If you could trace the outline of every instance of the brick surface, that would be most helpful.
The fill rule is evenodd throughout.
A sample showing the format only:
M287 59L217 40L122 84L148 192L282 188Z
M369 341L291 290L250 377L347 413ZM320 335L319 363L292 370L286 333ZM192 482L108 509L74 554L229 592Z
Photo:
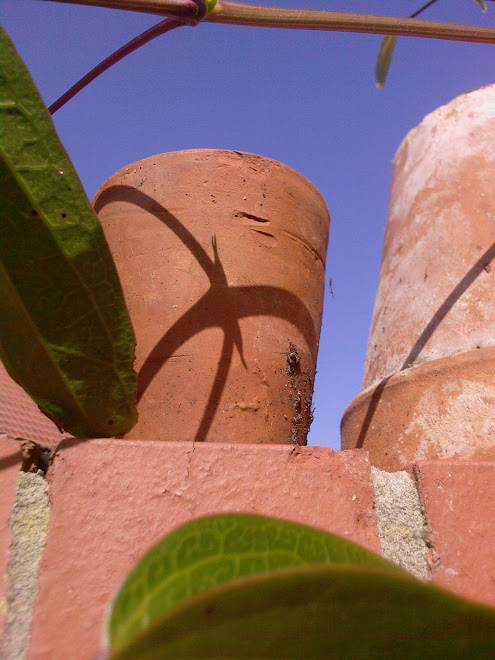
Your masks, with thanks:
M86 660L97 652L105 608L114 590L139 557L153 544L178 525L207 514L226 512L249 512L289 519L322 528L353 540L379 553L369 464L366 451L336 452L327 448L255 445L173 443L115 440L92 440L84 442L70 441L62 445L48 474L51 504L50 525L47 543L41 563L38 598L35 607L30 658Z
M35 442L48 447L54 447L65 437L69 434L62 434L51 420L43 414L35 403L18 384L11 379L2 363L0 361L0 432L13 437L18 437Z
M18 473L22 462L22 458L18 442L9 438L4 434L0 434L0 553L0 639L3 633L6 611L6 595L8 586L7 577L7 567L11 535L8 524L12 507L15 501Z
M414 469L417 480L420 499L426 516L429 529L429 538L433 545L429 558L432 582L466 597L495 606L495 462L467 462L425 461L416 464Z

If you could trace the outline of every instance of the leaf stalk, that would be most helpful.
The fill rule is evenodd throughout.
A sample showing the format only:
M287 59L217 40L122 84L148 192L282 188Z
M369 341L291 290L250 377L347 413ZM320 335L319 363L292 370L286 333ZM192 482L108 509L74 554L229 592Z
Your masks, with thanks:
M495 28L465 25L418 19L327 11L269 7L236 2L229 0L219 0L205 18L205 22L272 28L300 29L420 37L479 43L495 43ZM192 0L51 0L53 1L120 9L174 17L186 20L194 15L194 9L198 12L198 4Z

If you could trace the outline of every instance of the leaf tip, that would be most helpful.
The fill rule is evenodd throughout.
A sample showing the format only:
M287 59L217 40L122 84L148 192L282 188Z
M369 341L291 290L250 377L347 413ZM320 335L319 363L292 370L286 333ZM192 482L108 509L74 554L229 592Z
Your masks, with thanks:
M487 10L487 6L485 0L474 0L481 8L484 14Z
M395 35L386 35L382 40L379 51L376 64L375 73L376 87L383 90L392 59L393 52L396 44L397 38Z

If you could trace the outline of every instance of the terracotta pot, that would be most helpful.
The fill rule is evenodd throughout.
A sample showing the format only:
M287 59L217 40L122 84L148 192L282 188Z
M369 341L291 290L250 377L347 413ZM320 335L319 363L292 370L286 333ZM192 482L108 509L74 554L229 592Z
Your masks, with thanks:
M136 357L139 422L126 437L137 439L182 440L304 444L311 419L311 402L321 321L329 215L322 196L303 176L286 166L263 157L234 151L199 149L156 155L117 171L97 192L94 201L118 270L137 337Z
M342 448L364 447L370 451L372 463L386 469L395 470L416 459L431 458L495 460L495 267L492 262L495 256L495 86L488 86L462 96L432 113L405 138L396 155L379 282L366 360L362 393L348 406L342 421Z

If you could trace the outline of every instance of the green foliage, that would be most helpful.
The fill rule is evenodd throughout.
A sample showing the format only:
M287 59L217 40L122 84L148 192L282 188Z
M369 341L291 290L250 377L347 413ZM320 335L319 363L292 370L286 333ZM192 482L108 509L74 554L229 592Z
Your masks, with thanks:
M390 66L397 39L397 37L388 35L388 36L383 37L380 47L377 59L375 75L376 79L376 85L378 89L382 89L384 87L386 79Z
M337 536L299 524L252 515L242 514L213 516L196 520L178 529L158 543L138 564L127 578L114 601L108 627L108 636L113 648L121 648L135 636L164 614L193 596L228 581L290 567L326 563L381 567L396 572L400 570L372 553Z
M111 436L128 431L136 422L134 398L136 377L132 368L135 340L116 270L100 225L68 157L57 137L49 115L28 73L3 29L0 35L0 192L2 202L0 213L0 356L11 377L26 390L42 410L60 426L76 436L87 437Z
M474 0L481 8L483 12L486 12L487 10L487 6L484 0Z
M393 54L397 40L397 36L388 35L383 37L381 43L376 63L375 74L376 85L378 89L382 89L385 85L386 80L391 63ZM410 18L416 17L436 2L436 0L429 0L428 2L410 16ZM474 0L481 8L483 12L487 12L487 6L484 0Z
M132 571L114 601L109 621L108 637L114 660L173 658L463 658L492 658L495 650L495 610L465 601L439 589L421 583L379 557L350 542L322 531L289 522L248 515L220 515L197 520L175 531L151 550Z

